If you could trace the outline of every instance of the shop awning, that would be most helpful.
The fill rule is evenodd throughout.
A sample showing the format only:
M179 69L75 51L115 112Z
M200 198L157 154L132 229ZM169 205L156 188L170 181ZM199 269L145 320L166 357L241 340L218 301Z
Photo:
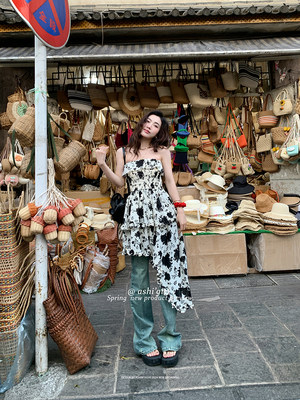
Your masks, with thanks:
M101 45L95 44L87 45L69 46L58 50L48 49L48 58L49 62L78 63L85 64L96 62L104 64L113 63L140 62L155 62L193 60L224 59L238 59L249 58L253 59L260 58L277 59L281 56L300 56L300 37L285 37L281 38L274 38L238 40L205 40L161 43L117 44L109 44ZM34 48L1 47L0 50L0 63L27 62L34 62Z

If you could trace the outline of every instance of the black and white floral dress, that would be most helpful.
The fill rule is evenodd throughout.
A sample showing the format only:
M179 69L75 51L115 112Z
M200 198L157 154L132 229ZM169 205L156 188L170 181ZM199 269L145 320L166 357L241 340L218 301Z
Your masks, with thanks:
M176 219L176 210L168 194L163 187L162 183L163 167L161 161L156 159L145 159L125 163L123 176L127 176L130 187L130 193L127 199L124 217L124 222L120 227L124 253L128 255L141 256L150 256L152 266L157 270L157 283L168 301L180 312L184 312L193 306L187 272L187 262L183 238L182 234L179 234Z

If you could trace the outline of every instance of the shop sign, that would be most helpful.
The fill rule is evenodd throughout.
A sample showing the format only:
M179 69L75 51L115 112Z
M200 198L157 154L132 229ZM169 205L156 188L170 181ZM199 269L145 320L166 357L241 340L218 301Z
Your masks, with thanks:
M70 12L68 0L10 0L10 2L15 9L39 39L43 41L46 45L52 48L60 48L64 47L68 40L70 32Z

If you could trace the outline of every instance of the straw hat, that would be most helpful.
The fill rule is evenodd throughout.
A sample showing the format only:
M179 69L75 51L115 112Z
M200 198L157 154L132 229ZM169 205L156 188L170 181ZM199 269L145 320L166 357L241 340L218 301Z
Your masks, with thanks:
M264 214L264 219L268 220L268 218L276 220L281 220L286 221L297 222L297 220L292 213L289 212L289 208L287 204L279 203L275 202L272 207L272 208L271 212L268 212Z
M28 107L27 103L24 101L15 101L17 102L9 103L7 105L7 114L9 118L12 123L17 119L24 115L25 115L26 112Z
M204 172L202 175L198 176L196 174L195 178L197 183L202 184L202 182L206 182L211 178L212 174L213 173L206 171L208 172Z
M98 214L94 216L94 217L91 224L91 227L97 230L101 230L105 228L106 227L110 227L114 226L114 222L111 218L110 215L104 214Z
M209 177L205 183L205 181L201 182L201 184L199 188L199 184L195 183L194 184L198 189L202 189L202 187L203 187L208 190L213 192L222 194L226 193L226 189L224 188L225 184L225 181L223 177L219 175L213 174L210 178Z
M234 211L233 213L233 217L237 217L246 215L255 216L260 214L257 210L253 201L249 200L242 200L238 209L239 210Z
M290 207L295 207L299 205L300 205L300 196L296 194L284 194L280 201L280 203L282 203L288 205Z
M273 199L273 198L263 192L256 197L256 201L255 206L256 206L256 210L262 213L270 212L272 209L273 204L277 202Z
M225 221L228 220L232 220L232 216L230 215L225 215L225 211L223 207L218 205L212 205L214 206L210 206L209 213L209 219L212 220L221 220Z
M121 108L127 115L136 116L140 114L141 114L142 110L143 110L140 103L137 92L133 86L132 86L125 88L119 93L118 98L119 103Z

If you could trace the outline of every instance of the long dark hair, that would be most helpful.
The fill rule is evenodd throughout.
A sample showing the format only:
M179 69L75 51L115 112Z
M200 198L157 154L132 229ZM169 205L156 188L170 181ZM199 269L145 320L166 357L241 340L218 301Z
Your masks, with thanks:
M131 150L132 149L135 155L139 155L138 154L141 144L140 140L141 138L141 133L143 126L147 120L149 116L154 115L161 119L161 126L159 131L156 136L152 139L150 144L155 152L157 152L158 148L165 147L169 147L170 145L169 124L160 111L154 110L145 115L138 123L130 139L127 147Z

